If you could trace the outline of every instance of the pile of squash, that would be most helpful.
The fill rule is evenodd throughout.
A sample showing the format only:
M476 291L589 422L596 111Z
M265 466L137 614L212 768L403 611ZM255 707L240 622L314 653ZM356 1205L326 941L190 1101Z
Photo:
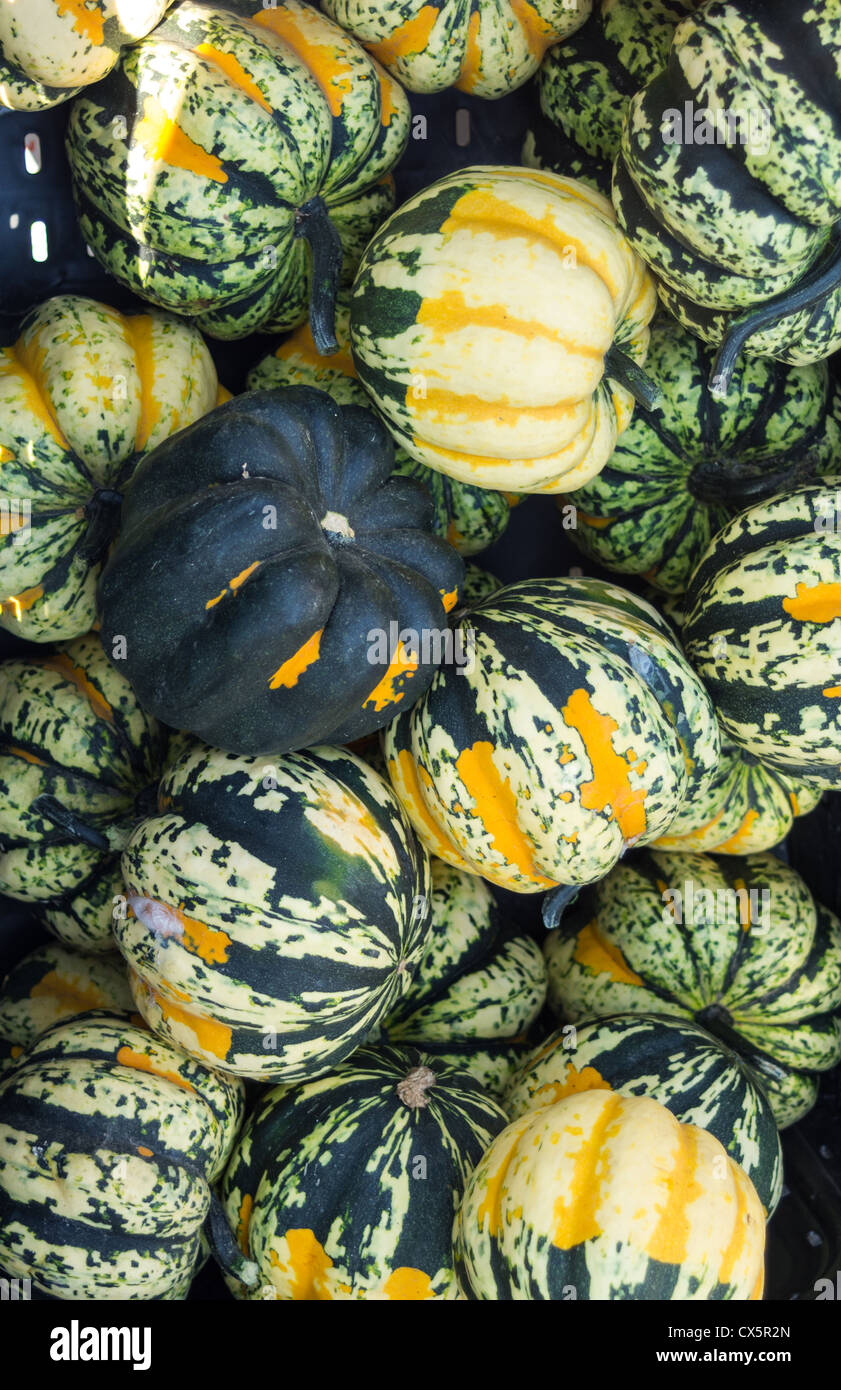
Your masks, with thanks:
M52 1299L183 1299L209 1257L242 1300L760 1300L767 1224L783 1192L781 1130L805 1116L841 1055L841 924L785 859L791 823L841 787L841 400L828 359L840 344L841 17L833 0L476 1L471 7L256 0L48 0L0 15L0 103L25 112L69 102L66 149L82 234L124 308L65 293L32 307L0 355L0 625L19 640L0 666L0 887L47 930L0 989L0 1271ZM458 89L491 101L533 80L534 118L519 166L461 166L397 206L394 175L410 136L413 94ZM506 587L468 561L502 537L512 508L548 506L597 573L523 574ZM252 367L235 397L218 381L212 340L241 340ZM517 926L502 890L540 898L541 937Z

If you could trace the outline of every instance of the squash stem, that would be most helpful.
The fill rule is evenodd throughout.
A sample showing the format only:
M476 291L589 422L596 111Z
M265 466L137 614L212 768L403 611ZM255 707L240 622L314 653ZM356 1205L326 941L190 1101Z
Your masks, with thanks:
M211 1201L207 1220L208 1228L207 1235L215 1258L223 1271L249 1288L254 1288L259 1280L259 1266L242 1253L230 1227L222 1204L215 1193L211 1193Z
M74 813L62 805L52 795L44 794L34 799L31 810L49 821L74 839L100 850L109 852L112 848L107 838Z
M309 245L312 258L312 279L310 309L310 325L315 346L321 355L328 356L337 352L339 347L335 334L335 312L343 254L340 238L330 219L325 202L321 197L314 197L300 208L296 216L295 238L303 237Z
M704 458L694 465L688 479L688 490L695 499L706 504L729 505L731 509L743 509L758 501L767 499L782 491L816 480L819 460L815 451L808 451L794 463L782 453L750 461L725 456Z
M545 928L551 930L557 928L567 908L574 904L580 893L581 885L568 885L562 884L549 892L544 896L542 904L542 917Z
M613 344L605 355L605 374L630 393L638 405L649 410L658 404L662 397L662 390L634 359Z
M836 224L831 235L827 256L822 259L819 267L810 271L790 288L761 306L746 313L731 321L713 364L709 381L710 394L720 399L726 397L737 361L749 339L757 333L786 318L820 303L841 286L841 224Z

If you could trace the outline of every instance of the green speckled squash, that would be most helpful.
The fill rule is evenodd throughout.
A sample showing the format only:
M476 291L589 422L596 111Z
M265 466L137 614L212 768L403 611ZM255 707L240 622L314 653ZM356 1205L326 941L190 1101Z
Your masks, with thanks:
M692 577L686 597L682 638L687 655L707 686L729 739L771 767L820 787L841 787L841 478L827 478L823 484L800 486L741 512L711 542Z
M517 582L468 610L459 622L471 666L442 668L427 693L383 732L390 780L427 848L448 863L520 893L595 881L609 870L631 844L648 842L664 832L685 800L695 796L718 766L719 732L708 697L683 658L668 626L645 601L600 580L556 579Z
M436 92L452 86L479 97L497 98L521 86L535 72L548 46L579 28L591 11L592 0L473 0L468 4L461 0L395 0L321 0L322 8L369 49L411 92Z
M95 588L103 557L117 529L121 491L142 456L213 408L220 394L215 368L200 334L182 322L158 313L123 316L108 306L80 296L60 295L43 303L25 318L16 344L0 352L0 626L33 641L63 640L89 632L95 618Z
M528 1057L512 1080L503 1102L511 1119L580 1092L597 1089L653 1098L672 1112L680 1122L709 1131L750 1177L768 1217L772 1216L782 1193L783 1170L780 1140L770 1103L743 1059L695 1023L650 1015L620 1015L558 1031Z
M759 0L714 0L678 26L665 69L631 99L614 174L613 197L619 219L635 246L658 275L663 302L686 327L714 345L729 339L715 370L717 390L726 391L729 373L740 350L800 364L824 359L841 345L841 290L836 228L841 212L841 144L837 123L841 19L836 0L788 0L783 6Z
M350 279L367 240L394 203L391 172L408 139L410 109L401 87L345 33L300 0L262 7L259 0L232 0L213 8L184 0L148 38L126 52L111 76L72 105L67 147L83 236L108 272L141 297L194 319L211 336L236 340L256 330L283 332L309 317L321 351L334 351L333 316L338 278Z
M703 344L665 315L652 326L646 369L662 389L661 400L649 411L636 411L602 473L561 503L575 502L577 525L567 534L583 552L610 570L643 576L655 587L669 593L682 593L714 534L741 508L805 480L804 473L827 472L841 455L841 400L824 363L795 367L765 359L742 359L725 399L716 398L707 387L713 358Z
M546 972L541 950L531 938L502 928L500 909L484 881L433 858L431 903L432 923L428 944L412 987L367 1041L399 1045L411 1044L453 1066L465 1068L495 1095L505 1087L514 1068L525 1057L524 1037L542 1009L546 993Z
M92 0L10 0L0 6L0 105L16 110L35 111L53 107L75 95L78 90L102 79L117 62L122 48L147 35L155 26L175 0Z
M519 1117L501 1133L471 1175L454 1226L454 1250L459 1283L467 1299L484 1301L643 1300L759 1300L763 1292L765 1223L762 1207L751 1181L710 1132L681 1122L654 1099L590 1089Z
M449 174L406 201L378 231L367 247L353 288L350 316L352 356L357 375L386 420L397 443L415 459L460 481L506 492L561 492L579 487L600 472L631 416L635 401L651 400L652 384L641 369L656 301L653 283L619 231L609 201L577 181L519 167L474 166Z
M97 954L75 950L57 942L43 945L19 961L8 974L0 989L0 1072L16 1061L31 1042L54 1024L90 1011L102 1010L130 1014L133 1004L125 964L116 952Z
M127 680L107 659L95 633L52 649L0 663L0 891L31 905L52 931L69 945L98 951L112 948L112 916L119 908L123 895L119 857L136 821L153 802L166 744L163 729L141 709Z
M623 121L632 95L664 66L675 27L701 0L599 0L586 24L572 38L548 50L537 76L542 119L536 120L527 135L523 151L523 163L581 179L609 197L612 163L620 147Z
M236 1297L296 1301L402 1301L445 1300L457 1298L451 1247L452 1221L469 1172L507 1119L474 1078L415 1048L364 1048L330 1075L291 1090L280 1087L264 1094L235 1148L222 1185L223 1203L246 1260L257 1267L251 1283L229 1279Z
M454 480L416 461L399 444L395 449L395 473L417 479L431 495L435 504L434 530L464 556L476 554L499 538L507 526L510 508L518 498ZM326 358L317 352L309 325L303 324L272 353L263 358L250 371L247 380L248 389L256 390L286 385L307 385L325 391L340 405L371 406L370 398L358 380L349 349L347 305L340 303L336 316L336 335L341 351Z
M243 1116L244 1103L241 1085L210 1070L126 1020L107 1014L91 1014L58 1025L37 1039L0 1082L0 1267L11 1277L31 1279L34 1290L63 1300L183 1300L205 1251L204 1228L211 1205L211 1184L222 1171Z
M208 1064L256 1080L294 1082L320 1074L345 1059L408 989L420 963L429 933L429 868L427 859L386 782L349 751L325 746L269 760L230 755L186 741L161 784L158 812L138 825L121 859L130 915L114 924L118 947L129 962L137 1006L151 1028Z
M601 882L560 929L550 934L545 947L551 1007L573 1022L624 1012L666 1014L693 1020L741 1055L759 1076L782 1129L809 1111L817 1096L817 1075L841 1062L841 923L814 899L800 876L771 854L722 857L649 851L631 856Z
M715 777L691 803L685 803L665 835L654 842L654 847L661 850L745 855L768 850L781 843L789 833L796 817L808 814L818 805L823 792L760 761L750 754L728 743L722 749L721 761Z

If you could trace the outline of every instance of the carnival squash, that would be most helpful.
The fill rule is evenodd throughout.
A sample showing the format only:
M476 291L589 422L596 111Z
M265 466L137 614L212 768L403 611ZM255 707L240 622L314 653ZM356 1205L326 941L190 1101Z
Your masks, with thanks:
M73 103L68 130L68 151L83 236L108 272L142 298L191 318L210 336L236 340L258 329L282 332L309 317L321 351L334 351L333 314L339 276L350 278L364 246L393 203L392 169L407 143L410 111L403 89L347 35L301 0L263 7L258 0L229 0L217 7L184 0L149 37L128 51L109 78Z
M88 632L94 623L96 582L105 553L117 529L122 490L139 458L172 434L195 421L215 405L219 391L215 368L201 336L186 324L157 313L123 316L108 306L80 296L60 295L42 304L25 319L16 344L0 351L0 626L33 641L63 640Z
M577 488L600 471L630 419L635 396L650 401L656 393L638 365L644 358L656 298L652 282L618 230L610 203L579 182L521 168L471 167L449 175L408 200L373 237L362 260L351 298L351 346L356 372L387 421L395 439L411 457L458 480L504 491L557 492Z
M56 1023L93 1011L129 1013L133 1007L125 964L116 951L96 954L72 949L56 941L44 945L31 952L15 965L0 987L0 1071L15 1062L34 1039Z
M498 1301L581 1300L759 1300L763 1294L765 1223L762 1207L750 1179L708 1131L683 1123L655 1100L590 1089L519 1117L503 1131L471 1174L455 1223L454 1250L460 1286L469 1299Z
M739 1054L759 1076L782 1129L810 1110L817 1096L817 1074L841 1062L841 923L816 901L799 875L772 854L726 857L649 851L633 855L597 885L546 943L550 1005L572 1022L618 1013L657 1013L692 1019Z

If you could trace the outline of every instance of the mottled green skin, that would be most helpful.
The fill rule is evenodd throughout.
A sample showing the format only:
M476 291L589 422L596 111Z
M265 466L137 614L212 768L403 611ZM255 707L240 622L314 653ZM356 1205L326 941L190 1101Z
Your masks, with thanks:
M841 925L833 914L815 902L801 877L772 855L718 857L648 851L623 862L595 888L592 899L567 925L549 936L546 946L550 1006L573 1022L618 1013L658 1013L693 1018L737 1050L757 1073L769 1097L780 1129L794 1122L811 1108L817 1095L817 1074L841 1061ZM759 909L746 930L739 918L741 901L734 895L739 887L770 892L770 909L764 914L761 895L756 901ZM667 895L677 893L682 923L674 918L675 900ZM726 899L699 896L703 893L729 892ZM694 894L694 907L689 907L689 883ZM704 1012L717 1005L714 1017Z
M687 594L683 640L687 656L707 686L723 727L732 741L775 769L824 789L841 786L841 557L841 479L826 478L823 484L801 486L741 512L714 538L692 576Z
M161 785L158 813L139 823L122 857L122 870L132 915L115 923L117 945L132 967L136 1004L151 1027L208 1064L253 1079L293 1083L323 1073L346 1058L407 990L419 965L429 932L429 868L427 858L385 781L348 750L324 746L273 759L232 756L186 740Z
M426 950L411 988L368 1040L418 1047L467 1070L495 1094L506 1085L514 1065L525 1055L524 1038L543 1006L546 993L546 973L541 951L533 939L500 930L500 915L493 896L484 881L433 858L432 863L432 927Z
M511 1118L580 1090L596 1087L618 1091L625 1095L646 1095L666 1106L679 1121L710 1131L751 1178L768 1216L772 1215L782 1194L782 1150L771 1106L755 1075L738 1055L695 1024L670 1018L641 1015L621 1015L553 1033L524 1063L512 1080L503 1102Z
M68 132L68 150L83 236L110 274L143 298L191 317L211 336L235 340L259 329L279 332L293 327L306 317L312 288L310 253L304 239L296 236L296 217L314 198L322 198L343 244L343 278L350 279L363 247L394 202L390 173L408 139L410 112L406 96L353 41L298 0L265 10L254 0L232 0L222 9L186 2L178 6L150 37L126 52L111 77L73 104ZM154 156L155 143L137 135L154 102L174 111L184 135L216 162L214 174L206 176ZM340 86L328 100L315 75L290 46L269 32L270 19L282 12L335 48ZM193 53L200 44L232 56L260 91L261 101L227 77L217 64Z
M237 1297L307 1300L416 1298L453 1299L457 1297L451 1250L452 1221L469 1172L507 1119L475 1079L416 1048L365 1047L329 1075L290 1090L280 1087L266 1093L244 1129L223 1179L222 1194L230 1226L236 1229L245 1252L258 1266L258 1280L250 1287L233 1279L229 1283ZM328 1261L295 1268L285 1240L288 1232L313 1238ZM417 1104L402 1099L397 1087L416 1068L428 1068L430 1084ZM416 1277L414 1291L397 1293L388 1281L399 1270ZM250 1219L242 1220L245 1198L251 1199Z
M102 1013L61 1023L37 1039L0 1083L0 1265L10 1277L30 1278L34 1288L58 1300L183 1300L205 1248L202 1231L210 1207L211 1185L223 1169L244 1113L244 1096L240 1084L213 1072L124 1018Z
M623 122L632 96L665 64L675 27L701 0L602 0L584 26L572 38L551 48L542 62L537 79L542 119L529 130L523 152L523 163L585 180L609 197L612 162L620 147Z
M692 331L712 343L720 342L732 312L757 306L792 287L810 268L826 246L830 228L841 215L841 152L836 113L841 47L841 20L832 0L793 0L781 8L752 0L737 6L717 0L678 28L666 68L632 98L623 130L621 150L614 171L613 192L618 218L635 247L660 277L665 305ZM841 345L841 290L835 290L817 306L787 317L750 339L746 351L795 363L817 361ZM755 140L714 144L662 139L663 112L682 111L688 100L696 111L754 112ZM768 112L767 129L760 129L758 112Z
M735 512L755 500L757 487L774 493L798 480L798 470L811 460L817 473L827 473L841 453L841 398L830 380L826 363L791 368L760 358L738 363L726 398L715 398L708 386L714 356L700 342L665 315L653 324L645 369L663 391L654 409L636 411L602 472L559 504L575 503L578 524L566 534L586 554L611 571L643 575L655 587L671 594L682 593L711 539Z
M0 891L31 905L51 930L69 945L98 951L112 948L112 915L123 891L118 856L141 812L138 803L154 792L164 755L165 735L159 724L141 710L127 681L107 659L95 633L34 657L15 658L0 664ZM46 794L108 840L108 848L97 848L56 825L33 803Z
M72 949L56 942L39 947L16 964L4 980L0 989L0 1072L4 1071L36 1037L57 1022L93 1010L101 1009L121 1013L131 1012L133 1005L125 964L116 952L95 954Z
M415 460L398 444L395 448L395 473L417 479L431 495L435 504L434 532L447 539L461 555L475 555L503 535L510 513L509 497L501 493L459 482ZM301 327L294 337L257 363L247 376L247 389L255 390L285 385L309 385L325 391L340 405L356 405L372 409L372 400L353 374L349 353L347 304L342 303L336 311L336 333L340 348L340 359L320 358L314 363L309 356L315 351L307 328ZM306 356L297 349L297 339L307 333Z

